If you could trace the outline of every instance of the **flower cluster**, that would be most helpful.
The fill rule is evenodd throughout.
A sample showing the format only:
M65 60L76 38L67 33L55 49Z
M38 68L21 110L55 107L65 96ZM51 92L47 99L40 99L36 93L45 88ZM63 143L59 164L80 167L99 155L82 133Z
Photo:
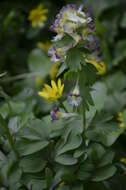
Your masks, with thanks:
M66 56L67 51L75 46L83 48L89 50L85 53L84 51L84 59L86 63L89 63L93 65L97 70L97 74L101 75L105 73L106 71L106 67L102 59L101 53L99 45L99 41L96 35L93 18L90 12L86 11L82 11L83 7L82 6L78 7L76 5L70 4L72 5L66 5L68 6L62 8L56 19L54 23L51 27L51 31L52 30L57 33L53 41L55 42L48 52L49 56L51 56L51 60L54 62L65 62ZM66 44L61 47L59 47L57 41L59 41L65 37L65 36L69 36L73 39L70 43Z
M39 27L39 28L43 27L45 22L47 19L47 14L48 10L45 8L44 7L41 3L37 8L31 10L29 14L28 19L32 24L33 29L34 28Z

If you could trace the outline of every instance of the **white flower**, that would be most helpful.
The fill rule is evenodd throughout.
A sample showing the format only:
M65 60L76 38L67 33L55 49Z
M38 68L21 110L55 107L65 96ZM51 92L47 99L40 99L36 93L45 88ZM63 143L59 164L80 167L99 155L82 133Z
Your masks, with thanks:
M80 95L79 87L78 86L78 82L77 82L74 89L73 90L70 94L68 98L68 101L70 105L77 107L80 105L82 99Z

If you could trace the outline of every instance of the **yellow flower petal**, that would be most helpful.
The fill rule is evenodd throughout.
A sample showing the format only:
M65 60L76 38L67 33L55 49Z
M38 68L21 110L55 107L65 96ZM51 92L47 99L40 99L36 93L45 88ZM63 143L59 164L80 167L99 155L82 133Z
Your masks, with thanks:
M64 86L64 84L61 84L61 80L59 78L58 83L59 84L54 83L56 82L52 80L51 82L51 86L50 86L46 84L45 84L43 89L41 90L43 91L38 92L38 95L42 97L50 103L51 102L55 101L61 97L63 92Z
M61 86L61 79L58 79L58 87L60 90Z
M51 84L54 91L57 91L58 90L56 85L55 81L51 80Z
M102 75L106 73L106 66L104 62L103 61L99 62L94 61L96 60L91 60L85 59L86 62L91 64L96 68L98 72L97 73L98 75Z
M28 18L28 20L32 23L32 27L41 27L45 24L44 23L47 19L47 14L48 10L44 8L44 7L41 3L38 7L30 11Z

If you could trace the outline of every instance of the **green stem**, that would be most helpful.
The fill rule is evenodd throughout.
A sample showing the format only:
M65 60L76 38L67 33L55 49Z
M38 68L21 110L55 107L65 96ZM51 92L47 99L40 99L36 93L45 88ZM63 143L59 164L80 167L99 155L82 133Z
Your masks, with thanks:
M13 116L13 111L11 105L9 101L9 97L8 96L4 91L0 91L0 93L4 98L6 101L8 105L9 111L11 116Z
M6 133L8 141L12 150L14 154L16 159L18 159L19 156L17 150L16 150L14 145L15 143L13 138L7 125L4 120L2 116L0 114L0 122Z
M86 141L86 134L85 136L86 128L86 112L84 106L83 107L83 111L82 115L83 123L83 136Z
M68 113L68 111L62 102L60 102L60 107L63 108L66 113Z
M0 80L0 83L7 83L19 80L23 79L21 80L29 78L36 77L36 76L41 74L41 72L34 72L32 73L26 73L14 76L10 77L7 77Z

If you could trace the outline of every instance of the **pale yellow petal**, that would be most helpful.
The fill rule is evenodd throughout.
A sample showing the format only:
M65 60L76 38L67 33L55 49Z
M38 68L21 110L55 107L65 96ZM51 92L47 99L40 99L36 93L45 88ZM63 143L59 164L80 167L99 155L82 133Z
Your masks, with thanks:
M57 88L55 81L51 80L51 84L54 91L57 92L58 89Z
M61 86L61 79L58 79L58 87L60 90Z
M52 88L47 84L44 85L44 86L47 91L51 92L52 90Z

